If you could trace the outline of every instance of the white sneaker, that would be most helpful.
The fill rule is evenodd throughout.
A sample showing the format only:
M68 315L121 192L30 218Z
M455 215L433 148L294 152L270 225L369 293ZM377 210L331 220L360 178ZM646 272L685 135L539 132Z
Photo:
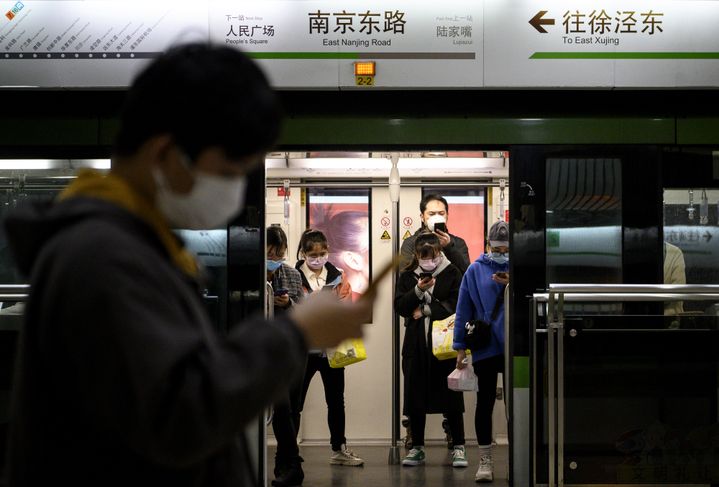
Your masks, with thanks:
M452 453L452 466L456 468L467 467L468 463L466 459L465 450L464 445L458 445L454 447Z
M340 450L333 452L330 458L330 465L359 466L363 465L364 460L356 455L351 451L347 449L346 445L342 444Z
M480 461L478 469L475 475L475 482L493 482L493 470L492 457L488 455L483 455L480 457Z

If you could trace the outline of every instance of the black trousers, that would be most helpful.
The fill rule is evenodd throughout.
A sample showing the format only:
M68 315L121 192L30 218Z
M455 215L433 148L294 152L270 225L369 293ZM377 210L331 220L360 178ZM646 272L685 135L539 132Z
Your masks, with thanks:
M296 384L288 391L287 395L277 402L273 407L272 428L277 442L276 459L276 463L286 463L300 456L297 441L297 432L300 424L296 422L296 418L299 414L302 399L301 388L303 377L300 377Z
M492 415L494 406L496 399L496 390L498 373L504 373L504 355L500 355L481 360L473 363L474 371L478 379L478 387L475 414L475 429L479 445L490 445L492 441Z
M302 410L310 384L315 373L319 372L323 383L326 403L328 408L327 419L330 432L330 441L333 450L337 451L341 449L341 445L346 444L345 430L344 387L345 382L344 375L344 368L333 369L329 365L327 357L309 354L301 390L301 397L300 406L295 415L295 424L299 430Z
M422 411L409 410L408 415L410 423L412 442L412 446L423 446L425 442L426 412ZM456 447L465 444L463 412L445 413L444 415L448 421L453 443Z

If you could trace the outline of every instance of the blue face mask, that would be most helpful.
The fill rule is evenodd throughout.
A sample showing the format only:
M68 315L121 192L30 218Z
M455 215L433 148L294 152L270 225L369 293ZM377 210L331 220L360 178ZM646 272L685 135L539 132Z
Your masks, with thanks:
M490 257L491 260L500 265L508 263L509 259L509 253L491 252Z
M267 262L266 267L268 272L272 272L276 271L279 267L281 267L283 261L282 260L276 261L278 260L269 260L269 259L265 262Z

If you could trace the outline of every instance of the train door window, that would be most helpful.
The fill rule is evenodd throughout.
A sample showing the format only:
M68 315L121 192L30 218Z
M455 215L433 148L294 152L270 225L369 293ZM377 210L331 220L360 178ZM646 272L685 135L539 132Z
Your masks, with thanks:
M369 223L370 211L370 189L330 189L308 188L307 195L308 226L323 231L328 240L329 252L329 261L344 273L352 288L354 298L358 297L367 289L371 276L370 246L371 232Z
M547 283L622 283L622 230L621 165L619 159L591 158L549 158L546 164L546 250Z
M664 188L664 283L669 284L719 284L719 189L700 188ZM684 312L704 312L708 303L697 301L686 301L682 303L675 303L672 315ZM715 312L719 313L719 306Z
M467 244L471 263L484 253L484 239L486 208L485 188L477 188L467 189L440 187L423 187L422 192L422 197L431 194L438 194L445 198L449 206L447 220L448 231L452 234L462 238Z

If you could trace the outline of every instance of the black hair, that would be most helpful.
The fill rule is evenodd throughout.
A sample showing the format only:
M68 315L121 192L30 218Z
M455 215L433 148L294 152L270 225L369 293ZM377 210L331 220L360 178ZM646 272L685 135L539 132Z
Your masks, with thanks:
M228 158L233 159L258 153L271 149L279 135L281 116L279 101L259 67L248 57L237 49L206 43L193 43L172 48L152 62L134 81L128 92L120 119L121 123L114 149L116 155L127 156L135 154L146 141L157 135L170 134L177 145L193 160L204 150L211 147L220 147Z
M279 250L287 249L288 245L288 241L287 236L281 226L277 225L272 225L267 228L266 233L266 246L269 248L275 248Z
M316 229L308 228L303 232L298 246L297 255L297 259L300 259L301 252L305 254L311 251L316 244L320 245L328 249L328 242L324 233Z
M419 264L419 258L427 259L432 258L442 249L438 236L432 232L424 231L416 237L412 261L407 266L404 270L411 271L417 268Z
M424 196L420 202L420 213L424 213L426 209L428 203L432 201L440 201L444 206L447 213L449 210L448 203L446 199L440 195L435 193L431 193Z

